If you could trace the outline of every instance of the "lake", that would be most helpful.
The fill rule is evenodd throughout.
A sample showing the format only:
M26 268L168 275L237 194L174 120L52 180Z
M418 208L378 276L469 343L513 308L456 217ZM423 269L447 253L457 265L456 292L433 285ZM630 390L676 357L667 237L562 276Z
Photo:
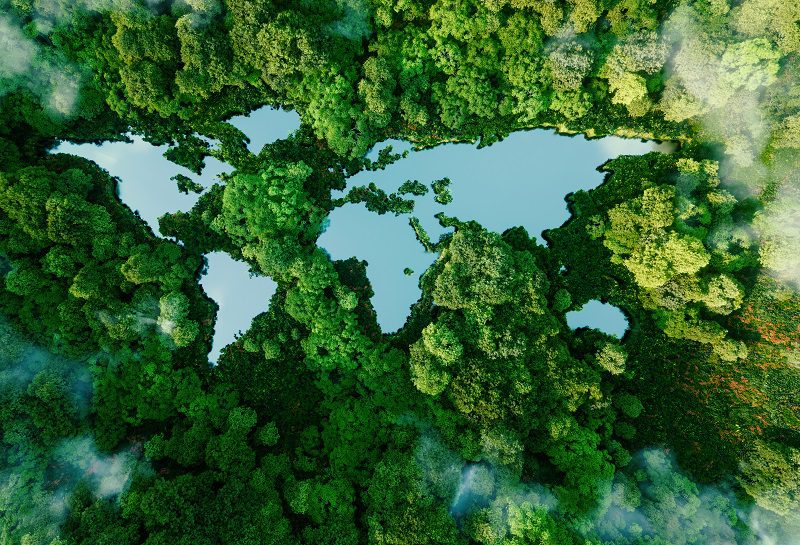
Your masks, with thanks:
M668 150L666 145L614 137L590 140L581 136L567 137L545 129L514 133L502 141L480 149L472 144L447 144L416 152L380 171L359 173L348 180L348 188L373 182L387 193L394 191L406 180L415 179L428 186L435 180L449 177L453 201L446 205L436 204L432 191L417 199L414 213L435 241L444 231L433 216L439 212L465 220L475 220L490 230L501 232L511 227L522 226L540 241L543 230L560 226L569 216L564 196L580 189L588 190L599 185L605 176L596 169L608 160L623 154L640 155L657 149ZM404 324L410 307L419 297L418 279L421 274L435 260L435 255L424 252L408 223L408 216L379 215L367 211L363 204L346 204L331 213L329 226L318 242L335 260L356 256L369 262L367 271L375 292L373 302L383 332L394 332ZM391 141L376 147L370 154L374 159L380 146L392 145L395 152L411 149L410 143ZM606 311L592 307L587 313L602 317ZM403 271L407 267L415 272L407 277Z
M569 217L564 198L568 193L598 186L603 176L596 167L621 154L643 154L660 147L656 143L612 137L590 140L581 136L569 137L546 130L516 132L500 142L481 149L470 143L447 144L415 152L380 171L359 173L348 180L348 188L373 182L388 193L395 191L402 182L415 179L428 186L435 180L448 176L453 201L445 206L435 202L433 192L415 199L415 214L434 240L444 232L433 215L440 211L463 220L475 220L497 233L519 225L541 241L541 231L561 225ZM423 251L408 223L409 216L380 215L367 211L363 204L347 204L331 212L328 228L317 241L335 260L355 256L368 262L367 272L375 293L372 301L383 332L392 332L403 326L411 305L419 298L418 278L437 256ZM158 233L158 217L168 212L189 210L199 197L195 194L183 195L169 178L180 172L207 188L211 186L220 174L232 168L210 157L201 177L163 158L164 146L153 146L134 136L132 143L80 144L63 143L55 150L89 158L120 179L119 197ZM220 305L210 360L215 362L222 347L234 340L236 334L247 329L253 316L265 310L276 285L270 278L251 276L247 265L220 253L207 255L208 269L201 282L206 292ZM236 117L230 121L250 138L249 148L256 154L264 144L287 136L299 126L299 117L293 112L263 108L247 116ZM588 303L573 323L596 327L607 323L613 332L623 333L628 324L613 306ZM395 151L412 150L408 142L390 141L377 145L370 155L374 159L381 148L391 144ZM403 273L406 267L414 271L410 276Z
M133 210L158 234L158 218L168 212L187 211L197 202L198 194L181 194L170 177L180 173L208 188L217 181L218 174L232 172L232 167L213 158L206 158L206 167L200 176L163 158L167 146L154 146L133 135L131 143L114 142L101 145L62 143L54 151L74 154L94 161L119 179L118 191L120 199ZM247 264L233 259L220 251L206 255L207 271L200 281L205 291L219 306L210 356L210 362L216 362L222 348L234 340L237 334L248 329L253 317L267 309L269 301L277 286L269 277L251 276ZM234 117L231 122L250 137L249 149L256 153L266 144L289 135L300 126L299 116L294 112L263 108L246 116Z

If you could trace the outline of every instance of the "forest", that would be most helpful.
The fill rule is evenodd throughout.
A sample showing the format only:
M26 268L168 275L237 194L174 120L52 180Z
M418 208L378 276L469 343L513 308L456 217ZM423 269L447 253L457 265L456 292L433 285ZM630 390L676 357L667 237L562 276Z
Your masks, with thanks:
M775 0L0 0L0 545L767 545L800 543L800 192L800 2ZM517 131L539 128L594 138L610 135L675 143L675 152L617 157L598 167L606 177L600 187L567 195L571 219L546 233L544 245L520 227L496 233L467 218L438 217L452 231L433 241L413 216L410 227L436 262L420 277L421 296L401 330L387 335L377 323L365 261L332 259L317 243L332 210L348 202L378 213L408 214L427 186L413 179L390 195L375 186L347 188L348 177L404 159L388 149L371 161L367 153L385 139L409 140L417 150L455 141L490 145ZM162 181L201 194L194 209L163 215L157 233L118 198L118 178L87 159L54 151L58 144L127 141L134 135L167 148L165 158L199 175L210 157L234 167L207 191L185 174ZM208 360L218 307L199 285L209 252L223 251L279 285L272 299L212 366ZM296 132L253 153L230 119L265 106L299 112L303 124ZM570 329L564 316L595 299L623 309L631 328L621 339L590 328ZM446 177L431 184L439 204L452 200Z

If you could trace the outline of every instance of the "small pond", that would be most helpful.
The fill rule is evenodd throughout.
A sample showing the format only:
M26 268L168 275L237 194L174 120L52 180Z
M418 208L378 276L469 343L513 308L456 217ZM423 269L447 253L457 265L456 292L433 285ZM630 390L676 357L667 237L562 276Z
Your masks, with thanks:
M601 301L593 300L585 304L580 310L568 312L566 315L568 325L573 329L584 327L596 329L610 335L622 338L629 326L627 318L619 308L610 304L599 302Z

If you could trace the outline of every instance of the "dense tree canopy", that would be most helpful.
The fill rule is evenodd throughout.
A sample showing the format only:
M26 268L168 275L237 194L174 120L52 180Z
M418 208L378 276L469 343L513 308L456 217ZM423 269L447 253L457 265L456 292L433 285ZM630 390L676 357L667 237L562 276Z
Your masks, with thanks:
M0 0L0 543L32 545L160 544L401 545L786 544L798 534L800 447L800 296L797 175L800 156L799 10L794 2L767 0L320 0L312 2L257 0ZM407 139L418 149L458 140L490 145L515 131L543 127L563 133L673 141L674 150L619 157L603 165L604 184L568 196L571 218L539 244L520 227L494 233L467 218L437 217L451 231L433 242L415 216L408 220L422 246L437 258L420 279L421 294L403 328L391 335L381 332L371 302L373 292L362 260L335 261L316 244L334 208L355 202L378 214L408 215L429 186L438 204L451 202L450 179L408 180L388 194L373 184L348 188L347 178L361 171L377 171L406 156L386 148L372 161L366 154L378 141ZM210 156L234 168L207 190L183 174L162 182L201 194L191 211L165 214L157 234L118 199L117 180L89 160L52 151L58 142L128 141L133 133L167 149L165 157L199 175ZM212 367L208 360L217 308L198 285L207 252L223 251L279 284L273 297ZM264 106L296 110L302 128L254 153L229 119ZM622 308L632 327L622 338L567 324L566 314L595 299Z

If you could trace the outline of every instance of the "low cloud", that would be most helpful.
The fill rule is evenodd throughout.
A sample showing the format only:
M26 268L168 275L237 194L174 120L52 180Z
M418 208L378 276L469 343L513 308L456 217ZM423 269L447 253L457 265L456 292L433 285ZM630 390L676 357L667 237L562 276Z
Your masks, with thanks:
M58 391L69 406L64 408L64 414L76 419L64 432L72 436L47 438L37 435L38 426L21 414L21 418L14 420L14 410L6 417L11 419L0 444L0 458L9 465L0 468L0 524L5 523L12 542L49 543L58 537L60 527L68 513L68 500L79 487L84 487L97 499L116 499L126 490L135 474L151 471L146 463L139 460L141 445L135 443L116 453L104 453L98 449L86 425L93 393L91 375L82 363L54 354L22 337L8 321L0 315L0 392L5 400L24 400L33 396L45 395L44 400ZM65 416L53 414L53 419Z
M752 166L758 159L770 136L769 116L765 115L763 99L765 89L777 81L779 52L776 47L765 38L726 41L717 36L710 35L700 22L702 18L692 7L684 5L675 10L664 25L662 36L675 51L667 67L668 77L661 106L666 118L676 121L692 118L698 121L708 136L724 144L726 160L731 162L734 168Z
M470 532L476 529L499 540L513 536L519 538L517 520L523 512L549 517L571 532L589 539L618 543L653 542L686 545L697 543L708 545L800 545L800 528L777 514L750 502L741 500L728 485L699 484L682 472L669 452L661 448L649 448L636 453L627 467L619 470L613 479L599 489L606 490L593 511L577 517L563 518L556 494L546 486L533 482L521 482L514 471L486 460L466 461L445 446L428 430L420 436L415 453L416 462L422 471L425 488L444 500L456 522Z
M54 54L45 51L31 39L24 34L18 23L8 16L0 14L0 95L15 91L26 89L36 95L52 116L68 116L73 114L78 97L81 78L77 69L67 62L57 62Z
M134 475L150 471L149 466L138 460L136 451L125 451L114 454L106 454L99 451L91 437L86 435L66 439L60 442L55 449L43 458L27 458L25 464L0 471L0 511L8 521L13 522L13 534L26 543L26 537L33 542L48 542L57 538L69 512L68 502L79 486L85 486L96 499L118 499L127 489Z
M65 471L67 477L74 481L80 480L87 484L97 498L107 499L117 497L125 491L137 466L137 460L131 453L125 451L110 455L99 452L91 436L83 436L65 440L56 448L53 454L52 461Z
M4 80L28 73L31 69L33 61L37 53L35 44L24 36L21 29L14 25L8 17L0 16L0 77Z
M366 0L335 0L343 12L342 17L327 26L326 30L332 34L341 36L353 40L360 40L371 35L373 31L370 21L371 15L369 4Z
M762 265L776 280L796 290L800 290L800 188L790 185L786 185L779 190L775 198L766 204L763 210L759 211L754 221L754 226L761 239L760 250L760 260Z

